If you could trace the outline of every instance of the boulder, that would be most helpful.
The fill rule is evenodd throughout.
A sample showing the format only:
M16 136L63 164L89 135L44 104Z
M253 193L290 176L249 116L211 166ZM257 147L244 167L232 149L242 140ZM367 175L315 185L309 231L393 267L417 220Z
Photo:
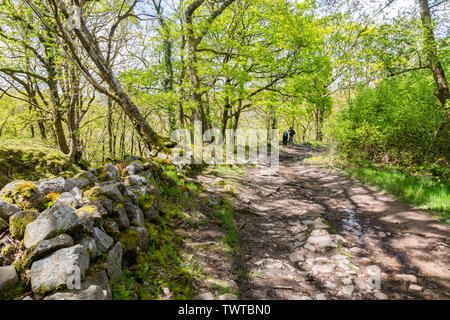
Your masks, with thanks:
M70 284L75 284L80 281L85 277L85 273L89 265L89 256L85 247L81 245L75 245L75 246L58 250L48 257L34 262L31 267L30 275L32 292L39 294L44 294L53 290L64 287Z
M411 284L408 288L409 291L412 292L422 292L423 288L420 286L416 284Z
M5 267L0 267L0 291L1 291L17 283L19 280L17 273L14 267L12 266L3 266Z
M105 265L107 273L112 282L113 281L122 274L122 262L123 250L120 241L118 241L114 246L108 253L107 261L106 261Z
M73 208L78 208L80 205L78 198L77 200L77 195L71 192L65 192L61 194L55 202L55 205L61 205L63 204Z
M399 280L412 283L417 283L417 279L415 275L409 274L397 274L393 276L397 280Z
M14 257L13 254L13 248L11 244L9 243L5 243L7 244L0 244L0 266L7 266L11 265Z
M345 285L347 286L343 286L341 290L344 295L351 296L354 290L354 286L352 285Z
M132 224L134 224L141 227L145 226L145 222L144 215L141 209L137 207L136 208L132 214L131 215L130 219Z
M149 236L148 232L145 228L141 227L136 227L132 226L131 229L137 232L138 232L139 236L140 236L139 241L139 247L142 252L145 252L148 248L149 240Z
M20 209L25 210L36 208L40 209L47 201L45 194L40 191L35 183L30 181L16 180L6 185L0 192L0 197L4 200L17 205Z
M118 224L116 222L109 220L104 220L103 223L103 227L106 232L114 237L114 236L119 234L120 232Z
M103 208L108 212L108 214L112 213L113 203L113 201L108 198L104 197L99 197L98 200Z
M15 213L20 211L19 207L17 205L13 204L10 203L6 201L0 200L0 218L4 219L5 221L9 221L10 216L11 216Z
M143 171L144 170L144 166L138 161L134 161L126 167L127 171L130 175L135 175L138 173Z
M96 181L91 181L90 179L81 177L79 178L73 177L75 178L70 178L66 179L64 187L64 191L69 191L75 189L73 188L77 188L81 190L85 188L91 184L95 182Z
M117 170L115 166L113 164L109 163L104 166L105 172L99 176L99 177L101 181L112 180L117 181Z
M148 179L152 179L153 177L153 176L150 170L146 170L144 171L139 173L139 175L143 177Z
M40 241L54 237L62 233L71 233L83 229L83 222L75 213L73 209L63 204L64 205L56 205L46 210L39 215L36 220L30 223L26 226L24 241L25 246L28 248L36 244Z
M148 184L148 182L145 177L138 175L130 175L125 179L125 183L123 183L127 186L140 186Z
M119 185L119 183L111 183L109 184L103 185L101 188L101 194L104 195L110 199L114 202L119 202L119 203L124 201L123 195L121 193L118 187Z
M98 250L95 239L87 236L88 237L83 237L80 242L80 245L84 246L88 252L90 258L95 258L97 257L102 253Z
M111 300L112 298L108 277L104 270L95 274L93 278L82 282L80 290L75 289L57 293L47 297L43 300Z
M101 286L93 284L87 282L83 282L81 289L77 290L76 289L63 292L59 292L44 298L44 300L107 300L107 291L102 288Z
M87 179L89 184L93 184L97 182L97 178L93 170L89 170L91 171L84 171L75 175L73 178L74 179ZM72 185L69 185L67 190L71 190ZM86 187L84 187L77 185L80 189L84 189ZM68 181L71 179L69 179L65 180ZM71 181L68 183L73 182Z
M81 219L88 230L92 231L95 224L95 223L100 221L102 217L102 216L97 207L92 205L90 206L84 206L76 210L75 212L80 219Z
M150 194L151 193L149 188L147 186L141 185L134 185L129 188L132 192L133 194L138 195L143 195L145 196Z
M89 206L93 206L97 208L97 209L100 213L102 217L105 216L109 215L109 214L108 210L105 209L99 199L101 198L93 200L92 200L87 203L86 205Z
M104 253L110 248L114 241L112 237L111 237L100 229L96 227L95 226L93 230L93 234L98 250L103 253Z
M36 245L31 247L27 252L23 259L26 266L30 265L31 263L44 257L62 248L70 247L74 244L73 240L68 234L63 234L56 237L47 240L43 240L39 241Z
M121 229L125 229L129 227L130 225L130 223L125 210L122 206L118 205L113 208L113 214L119 218L119 226Z
M75 187L68 192L71 193L75 198L78 202L81 202L83 198L82 191L77 187Z
M61 193L65 191L65 186L66 182L64 178L63 177L59 177L57 178L48 180L40 181L39 183L38 190L43 193L45 194L56 193Z

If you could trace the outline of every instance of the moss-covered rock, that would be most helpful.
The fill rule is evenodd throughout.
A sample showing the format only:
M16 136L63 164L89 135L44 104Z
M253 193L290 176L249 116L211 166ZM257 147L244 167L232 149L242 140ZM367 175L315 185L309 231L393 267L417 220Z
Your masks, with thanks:
M133 250L138 248L141 240L141 237L139 232L130 228L129 229L122 231L118 237L118 239L121 243L124 250L124 251L128 251Z
M97 198L102 196L101 188L97 186L96 186L84 192L84 196L91 200L93 200L97 199Z
M18 180L10 183L3 188L0 193L0 199L16 205L21 209L24 210L34 209L41 210L45 209L45 204L47 203L47 199L43 193L39 191L35 183L28 181Z
M27 225L32 222L37 218L38 214L37 212L33 211L23 211L16 213L10 217L9 226L10 235L19 240L22 240L24 236L26 228Z

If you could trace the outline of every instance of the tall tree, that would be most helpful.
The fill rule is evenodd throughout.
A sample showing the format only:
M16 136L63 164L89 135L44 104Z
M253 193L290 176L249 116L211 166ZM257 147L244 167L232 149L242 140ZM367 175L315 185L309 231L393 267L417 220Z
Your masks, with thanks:
M445 109L449 123L450 123L450 106L447 106L447 103L450 99L450 94L448 85L444 71L440 60L438 56L437 50L437 46L436 42L430 9L430 6L428 0L419 0L420 13L421 17L422 24L425 32L425 49L427 53L429 68L431 69L437 88L438 92L437 96L443 108Z

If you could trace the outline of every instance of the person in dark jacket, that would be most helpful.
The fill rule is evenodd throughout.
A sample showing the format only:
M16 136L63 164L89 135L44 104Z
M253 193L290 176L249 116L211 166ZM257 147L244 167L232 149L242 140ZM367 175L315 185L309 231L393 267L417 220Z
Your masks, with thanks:
M283 135L283 146L287 146L288 142L288 137L289 135L287 130L284 130Z
M294 128L290 127L289 134L289 144L292 145L293 145L293 143L294 135L297 133L292 129Z

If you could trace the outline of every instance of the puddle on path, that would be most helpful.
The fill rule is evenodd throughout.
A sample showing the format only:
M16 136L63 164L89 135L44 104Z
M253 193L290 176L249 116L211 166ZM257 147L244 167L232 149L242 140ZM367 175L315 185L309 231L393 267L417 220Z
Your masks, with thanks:
M366 227L363 226L356 220L355 215L355 210L350 208L345 208L344 212L347 216L347 218L342 219L343 225L344 230L348 231L348 232L357 237L357 241L360 243L364 242L362 238L363 236L368 235L372 235L375 233L373 229Z

